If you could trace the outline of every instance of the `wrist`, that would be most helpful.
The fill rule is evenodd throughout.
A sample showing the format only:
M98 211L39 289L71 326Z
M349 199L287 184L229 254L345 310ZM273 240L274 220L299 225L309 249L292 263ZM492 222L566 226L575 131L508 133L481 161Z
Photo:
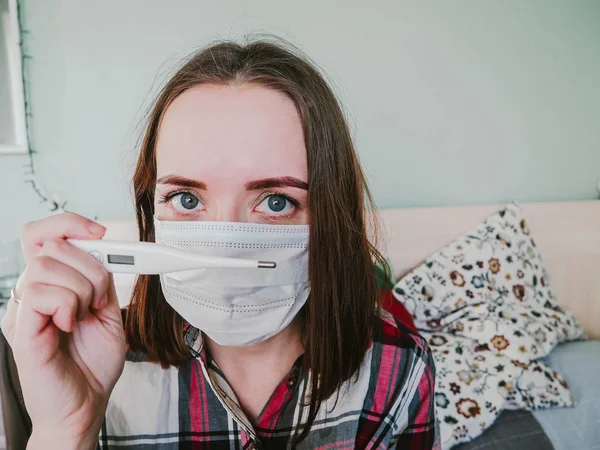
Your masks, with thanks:
M27 443L27 450L95 450L97 447L99 432L93 433L87 433L83 436L73 437L69 437L66 433L62 433L58 430L54 431L48 431L36 430L34 426L31 435Z

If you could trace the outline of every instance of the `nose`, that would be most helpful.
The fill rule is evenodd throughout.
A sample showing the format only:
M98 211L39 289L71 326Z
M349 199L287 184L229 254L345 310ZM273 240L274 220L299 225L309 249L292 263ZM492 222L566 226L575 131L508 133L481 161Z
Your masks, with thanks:
M209 206L207 213L207 218L209 221L230 222L247 222L248 220L241 211L238 205L230 199L221 199L223 200L218 200L213 203L212 208Z

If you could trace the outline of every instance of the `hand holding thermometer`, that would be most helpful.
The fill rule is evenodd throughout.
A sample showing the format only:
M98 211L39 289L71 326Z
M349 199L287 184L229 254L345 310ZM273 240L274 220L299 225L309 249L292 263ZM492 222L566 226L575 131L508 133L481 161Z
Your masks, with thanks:
M158 274L194 269L211 268L276 268L275 262L242 259L199 255L198 253L149 242L116 241L104 240L88 240L68 239L69 243L86 252L98 261L111 273Z

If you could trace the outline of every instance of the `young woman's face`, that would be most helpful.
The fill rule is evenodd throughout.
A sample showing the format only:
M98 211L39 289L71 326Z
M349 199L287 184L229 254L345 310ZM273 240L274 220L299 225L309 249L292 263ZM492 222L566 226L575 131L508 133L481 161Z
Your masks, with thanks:
M156 153L157 163L157 182L155 194L155 209L159 220L196 220L286 224L308 224L307 185L307 158L301 122L293 101L283 94L259 85L244 84L239 86L202 85L184 92L167 109L160 127Z

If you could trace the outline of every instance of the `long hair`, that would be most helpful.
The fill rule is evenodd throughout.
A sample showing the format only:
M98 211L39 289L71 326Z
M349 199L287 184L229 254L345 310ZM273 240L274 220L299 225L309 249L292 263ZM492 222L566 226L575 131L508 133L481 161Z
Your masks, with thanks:
M379 301L375 268L378 263L385 267L382 256L369 236L373 236L370 219L375 217L375 209L355 150L344 114L334 94L319 71L297 49L267 41L256 41L243 45L227 41L210 46L194 54L164 86L150 112L133 179L137 220L141 241L154 241L153 215L156 174L156 144L163 115L173 100L190 88L203 84L224 85L250 83L259 84L287 95L295 104L302 123L308 163L308 201L310 228L308 267L310 294L303 311L306 348L304 358L305 370L311 374L307 400L308 416L297 441L305 438L323 402L337 393L343 383L357 375L362 361L371 344ZM151 361L159 362L162 367L178 366L191 357L183 338L184 320L166 301L162 293L158 276L140 276L135 285L126 319L126 330L131 348L143 350Z

